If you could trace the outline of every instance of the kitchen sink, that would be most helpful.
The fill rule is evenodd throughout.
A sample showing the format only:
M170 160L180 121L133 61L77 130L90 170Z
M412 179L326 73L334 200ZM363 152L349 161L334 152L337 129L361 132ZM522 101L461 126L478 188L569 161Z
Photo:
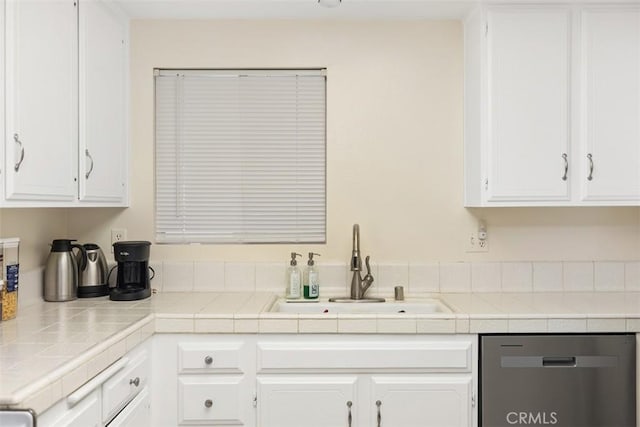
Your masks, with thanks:
M313 314L339 314L343 313L364 314L427 314L452 313L451 309L439 299L431 298L426 299L414 299L406 301L374 302L360 302L356 303L342 302L330 302L324 300L309 302L305 300L287 302L286 300L282 299L277 300L269 312L284 313Z

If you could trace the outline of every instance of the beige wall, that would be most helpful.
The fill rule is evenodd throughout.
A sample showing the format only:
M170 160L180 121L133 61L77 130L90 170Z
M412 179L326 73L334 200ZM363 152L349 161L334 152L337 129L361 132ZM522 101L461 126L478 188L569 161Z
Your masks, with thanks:
M21 238L20 247L20 258L21 270L25 272L44 265L50 249L50 244L53 239L60 238L67 238L67 209L0 209L0 237L17 237Z
M153 240L153 68L327 67L328 73L328 138L327 142L328 226L327 245L298 245L152 246L152 257L157 260L285 261L290 250L321 252L324 260L349 260L352 223L361 223L362 249L376 261L531 260L623 260L640 258L640 212L639 208L503 209L466 209L462 208L463 92L463 51L461 23L452 21L367 22L133 21L131 29L131 207L127 209L69 209L69 235L108 246L111 226L127 228L129 239ZM490 241L489 254L466 254L463 247L469 231L473 229L479 217L487 222Z

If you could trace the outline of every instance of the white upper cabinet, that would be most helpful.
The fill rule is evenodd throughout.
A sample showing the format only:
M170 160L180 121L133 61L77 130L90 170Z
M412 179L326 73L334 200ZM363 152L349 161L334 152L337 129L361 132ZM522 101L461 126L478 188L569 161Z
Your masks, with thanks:
M509 8L490 10L487 15L488 93L487 101L488 113L489 166L487 200L494 201L568 200L568 182L563 179L564 157L569 151L569 77L570 51L569 41L570 25L570 15L568 10L551 8L531 9L524 11Z
M128 106L126 100L126 73L128 48L127 43L127 21L105 2L88 1L80 3L79 14L79 99L80 107L79 164L80 200L84 202L124 202L126 195L126 151Z
M630 201L640 202L640 7L585 8L582 12L581 52L582 66L580 95L582 99L579 174L582 200L619 202Z
M13 200L73 201L77 196L77 17L76 4L71 1L49 0L7 0L5 29L6 43L6 125L5 134L6 154L4 171L6 171L6 199Z
M638 7L624 6L524 5L481 6L465 21L465 206L587 206L640 205L640 23Z
M4 86L5 146L2 173L4 193L0 203L5 206L125 206L127 202L127 122L128 108L127 91L128 19L117 13L110 2L101 0L6 0L4 10Z

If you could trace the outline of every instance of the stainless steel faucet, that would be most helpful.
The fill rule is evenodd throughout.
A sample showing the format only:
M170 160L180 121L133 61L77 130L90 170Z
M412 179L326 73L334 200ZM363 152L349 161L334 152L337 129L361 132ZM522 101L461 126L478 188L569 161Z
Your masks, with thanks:
M364 298L366 292L372 284L374 280L373 275L372 277L369 261L370 257L368 255L365 259L365 264L367 269L367 273L363 279L361 275L362 265L360 255L360 244L359 224L354 224L353 229L353 245L351 261L351 270L353 273L350 295L351 299L359 300Z
M359 225L355 223L353 227L352 244L352 252L350 268L353 273L351 284L350 298L330 298L329 301L336 302L384 302L385 298L366 298L365 294L375 280L371 274L371 270L369 262L370 257L366 255L365 262L367 273L363 278L361 275L362 267L362 263L360 255L360 238Z

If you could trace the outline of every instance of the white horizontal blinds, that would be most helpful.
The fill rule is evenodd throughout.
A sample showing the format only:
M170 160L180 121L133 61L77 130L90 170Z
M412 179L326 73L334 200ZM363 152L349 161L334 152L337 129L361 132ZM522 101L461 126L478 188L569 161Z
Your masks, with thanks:
M245 243L296 242L320 243L325 241L325 77L319 70L312 72L264 71L224 71L161 72L156 78L156 238L158 242Z

